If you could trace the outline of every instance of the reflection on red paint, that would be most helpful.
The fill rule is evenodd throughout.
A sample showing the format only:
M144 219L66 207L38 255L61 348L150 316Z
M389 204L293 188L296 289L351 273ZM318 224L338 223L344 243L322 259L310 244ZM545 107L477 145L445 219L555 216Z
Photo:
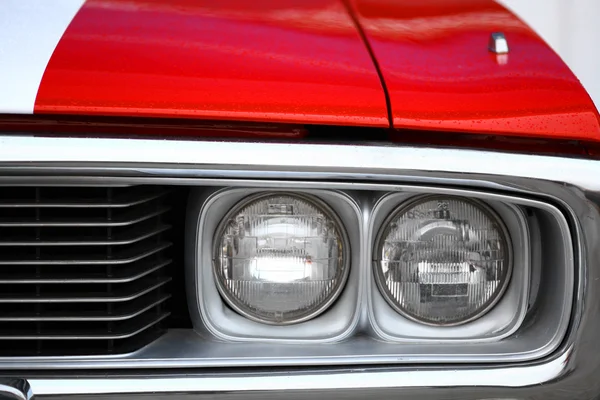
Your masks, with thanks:
M514 135L569 138L587 140L600 140L600 127L598 114L590 98L577 79L557 55L534 33L511 13L492 0L431 0L423 2L410 0L349 0L378 60L390 95L394 128L404 128L510 134ZM504 57L490 53L486 47L491 32L504 32L511 51Z
M88 0L74 19L56 48L41 82L34 112L44 113L193 118L373 126L389 126L384 93L371 59L343 4L337 0L219 0L126 0L120 1Z
M498 65L504 65L508 64L509 59L509 55L507 54L495 54L495 60Z

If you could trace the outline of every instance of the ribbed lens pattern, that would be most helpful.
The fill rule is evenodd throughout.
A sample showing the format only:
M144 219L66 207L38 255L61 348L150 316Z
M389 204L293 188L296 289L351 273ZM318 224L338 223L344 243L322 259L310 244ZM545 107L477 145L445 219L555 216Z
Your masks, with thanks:
M402 312L415 319L428 323L444 325L456 324L469 320L486 310L501 294L510 271L507 242L500 224L492 214L476 203L463 199L451 197L441 198L428 197L399 212L385 228L379 250L380 261L377 267L377 278L389 301Z
M231 305L243 314L260 321L279 324L296 322L315 315L336 296L344 282L347 272L341 228L329 212L309 199L292 195L269 195L259 197L249 202L225 220L216 256L215 272L222 294Z

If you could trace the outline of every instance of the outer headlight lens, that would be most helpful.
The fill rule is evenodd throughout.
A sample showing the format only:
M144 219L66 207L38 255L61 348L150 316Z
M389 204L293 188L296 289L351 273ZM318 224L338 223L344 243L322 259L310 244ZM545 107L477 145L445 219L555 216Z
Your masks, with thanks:
M399 208L389 217L379 234L376 246L375 276L380 290L390 305L403 315L423 323L435 325L456 325L470 321L484 314L499 300L509 281L511 270L511 252L505 227L499 218L484 204L466 198L426 196Z
M214 260L214 273L219 291L232 308L251 319L269 324L290 324L307 320L323 312L339 295L346 281L349 270L349 248L347 236L339 219L327 205L315 198L300 194L282 193L268 193L252 196L244 201L226 216L219 227L215 241Z

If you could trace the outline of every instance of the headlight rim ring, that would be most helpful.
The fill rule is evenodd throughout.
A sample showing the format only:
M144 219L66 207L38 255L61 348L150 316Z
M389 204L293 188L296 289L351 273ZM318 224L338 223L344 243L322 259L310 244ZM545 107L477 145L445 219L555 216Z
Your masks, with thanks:
M510 233L504 221L492 206L479 199L456 195L434 194L418 194L398 203L383 220L378 228L377 233L373 242L372 273L378 290L380 294L391 308L403 317L409 320L423 325L440 328L461 326L481 318L495 307L502 298L510 285L514 267L513 246ZM425 202L439 199L449 199L462 201L477 208L500 228L499 232L504 240L507 253L506 257L508 267L502 285L490 299L474 313L466 318L446 323L438 323L423 319L403 309L394 298L387 286L380 265L382 259L381 255L385 237L390 233L390 223L400 215L416 205Z
M229 307L243 317L255 322L275 326L285 326L297 324L311 320L327 311L338 299L343 292L348 280L352 266L351 257L350 241L346 227L341 219L330 205L315 195L302 192L297 192L286 190L270 190L256 193L243 197L222 217L214 232L213 238L211 259L212 263L212 275L219 294ZM235 298L224 285L219 276L220 262L218 255L221 239L228 221L243 208L253 202L273 196L287 196L304 201L313 206L327 217L333 221L340 237L342 245L343 269L340 281L324 302L320 303L318 308L296 318L283 321L275 321L263 318L238 305Z

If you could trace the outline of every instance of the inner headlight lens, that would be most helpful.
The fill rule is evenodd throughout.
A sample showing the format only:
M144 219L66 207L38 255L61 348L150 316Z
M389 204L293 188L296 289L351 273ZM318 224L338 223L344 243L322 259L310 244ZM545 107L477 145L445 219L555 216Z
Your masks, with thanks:
M244 201L224 218L217 233L214 254L214 273L219 291L232 308L251 319L269 324L288 324L300 322L314 317L324 311L337 297L343 288L349 272L349 252L347 236L338 218L329 207L317 199L305 195L285 193L269 193L252 196Z
M479 202L459 197L444 197L426 196L396 210L384 225L378 237L376 250L375 273L378 286L389 304L402 314L414 320L433 325L456 325L470 321L484 314L499 300L507 285L512 268L508 238L504 225L491 209Z

